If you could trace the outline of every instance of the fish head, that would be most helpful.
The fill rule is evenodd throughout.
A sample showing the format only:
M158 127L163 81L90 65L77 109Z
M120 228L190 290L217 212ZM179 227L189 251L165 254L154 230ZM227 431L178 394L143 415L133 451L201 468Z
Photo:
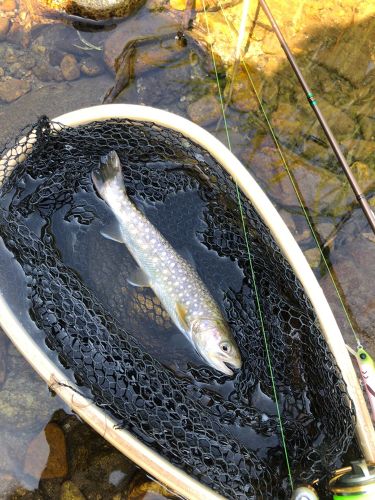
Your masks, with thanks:
M215 319L198 318L193 321L192 326L192 339L196 349L207 362L211 366L223 373L233 376L233 372L228 365L236 369L241 368L242 362L240 352L226 322L221 319Z

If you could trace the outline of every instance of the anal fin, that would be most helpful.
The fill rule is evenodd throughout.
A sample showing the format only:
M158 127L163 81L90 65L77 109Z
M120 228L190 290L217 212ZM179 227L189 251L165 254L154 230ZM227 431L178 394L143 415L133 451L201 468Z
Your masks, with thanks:
M127 279L128 283L134 286L139 287L150 287L150 282L148 277L141 268L136 268Z

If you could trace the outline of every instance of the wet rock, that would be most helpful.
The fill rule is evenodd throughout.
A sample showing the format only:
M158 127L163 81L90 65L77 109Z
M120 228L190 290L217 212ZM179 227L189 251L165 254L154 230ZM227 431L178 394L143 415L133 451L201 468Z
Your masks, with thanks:
M102 65L92 57L91 57L83 59L80 63L80 69L82 73L83 74L87 76L92 77L100 75L103 71L104 70Z
M126 494L128 490L128 486L137 468L132 462L119 452L115 450L101 437L91 429L77 420L76 418L69 417L66 421L63 426L67 439L67 443L70 454L70 460L69 464L71 472L71 479L88 499L93 500L97 498L110 498L118 493L122 493L122 498L127 498Z
M343 192L344 181L342 177L334 174L325 169L316 166L306 161L299 156L284 148L284 157L302 198L302 203L312 211L318 213L326 212L327 215L337 211L344 212L348 209L347 192ZM265 136L262 142L258 137L253 138L254 146L242 154L243 161L259 179L269 195L285 205L294 206L299 206L299 202L288 174L277 150L269 137Z
M121 55L124 49L131 41L148 37L153 37L158 36L159 38L165 34L169 34L173 37L175 33L180 30L180 24L165 13L155 12L153 14L152 23L143 23L142 19L132 18L119 26L106 40L104 46L104 61L108 68L113 72L115 72L116 59Z
M10 20L6 18L1 18L0 16L0 41L5 39L10 27Z
M224 91L224 95L227 99L230 91L232 78L234 78L232 87L231 106L232 107L242 112L257 111L259 107L259 103L257 99L247 72L242 67L241 66L234 76L229 71L227 74L227 83ZM259 97L261 98L262 94L262 78L257 69L253 67L249 66L249 73Z
M20 487L18 480L11 475L11 474L4 472L0 472L0 498L5 499L6 499L10 498L10 496L16 489Z
M0 3L0 12L11 12L16 10L17 6L16 0L1 0Z
M62 81L64 78L63 74L60 68L55 67L50 65L47 60L42 59L37 63L33 69L33 74L40 80L45 82L52 81Z
M359 117L359 121L361 128L362 133L365 140L370 141L374 140L375 136L375 121L367 116Z
M66 54L63 58L60 64L60 68L64 79L70 81L78 79L80 75L80 68L74 55L70 54Z
M317 248L310 248L312 249L305 250L304 253L307 260L309 264L312 268L318 268L320 264L321 258L321 254L319 249Z
M192 103L188 105L187 110L188 115L191 120L199 125L204 126L208 125L220 119L222 115L220 114L222 113L220 104L216 98L211 95L207 95Z
M39 488L44 498L51 499L56 499L60 498L61 486L63 482L63 479L59 478L55 479L48 479L40 480L39 483Z
M38 479L48 479L61 478L65 477L68 471L65 437L63 432L57 424L53 423L49 423L42 432L37 435L30 443L27 450L25 458L24 472Z
M36 374L29 364L24 359L15 349L11 344L8 349L8 358L7 377L0 392L0 420L2 429L10 428L14 431L28 430L29 432L36 428L39 429L41 424L49 420L50 414L53 409L58 403L52 400L46 385Z
M329 117L330 123L332 124L332 128L338 135L347 136L353 134L357 127L356 122L346 113L336 106L331 104L323 98L319 96L319 106L324 116Z
M65 481L62 485L61 487L60 500L85 500L85 496L81 493L78 487L71 481Z
M0 82L0 101L4 101L9 103L16 100L27 93L31 90L31 85L30 81L17 79L13 78L9 78Z
M8 345L9 341L1 329L0 332L0 390L6 379L7 373L7 359Z
M336 43L319 54L319 59L321 64L325 65L328 69L337 73L355 86L360 86L369 71L369 65L373 56L373 46L372 41L375 36L375 21L372 15L367 21L358 25L352 25L338 33ZM354 39L358 43L353 43Z
M9 137L13 137L16 130L21 130L25 125L25 123L33 123L42 114L52 117L71 111L88 106L99 104L104 93L108 87L113 83L111 78L106 75L101 75L95 78L86 79L84 86L80 80L69 82L64 81L57 83L53 82L36 89L22 97L8 106L3 106L2 111L2 124L0 128L0 143L5 144Z
M329 222L321 222L323 223L318 223L316 227L316 232L320 240L323 245L327 242L327 240L333 237L335 233L335 226L333 223Z
M335 250L330 256L330 260L333 266L335 279L345 304L354 323L354 327L362 342L371 355L375 357L375 341L372 333L375 320L375 301L374 296L371 292L371 285L375 279L375 268L373 264L374 248L374 242L361 235L361 231L368 232L368 226L365 221L362 212L358 209L343 227L341 227L335 243ZM329 277L327 274L320 280L321 284L338 322L346 342L354 347L354 338Z
M128 492L127 500L154 500L173 499L177 499L178 497L160 483L153 481L146 477L144 473L139 473L132 482L129 493Z
M284 137L288 136L288 140L293 140L294 137L300 137L301 131L304 123L307 118L307 116L297 109L295 105L285 102L281 102L278 106L276 110L272 115L272 124L277 133L277 137Z
M49 0L42 0L51 7L76 15L93 19L103 19L115 17L126 17L132 14L145 3L145 0L76 0L72 2L69 0L60 0L56 2Z
M349 162L357 160L364 161L372 159L375 152L375 145L374 141L369 141L349 138L342 141L341 144L344 148L347 153L347 157Z

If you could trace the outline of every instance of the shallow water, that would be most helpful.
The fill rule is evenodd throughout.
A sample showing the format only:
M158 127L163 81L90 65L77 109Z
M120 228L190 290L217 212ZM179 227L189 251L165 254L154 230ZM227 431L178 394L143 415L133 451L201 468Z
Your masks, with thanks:
M69 490L71 480L86 498L144 498L131 496L137 482L147 481L141 472L134 485L131 481L137 469L85 426L56 398L51 397L46 387L8 344L5 338L0 338L0 448L5 451L0 458L0 498L59 498L62 490ZM275 72L262 74L263 99L287 158L321 243L326 244L325 251L357 331L366 347L375 355L374 332L374 303L370 291L374 270L372 259L374 244L368 227L309 109L289 68L270 37L264 47L271 47L263 56L265 69L272 58L277 61ZM0 143L4 143L43 113L53 117L67 111L99 103L113 85L113 76L103 62L103 50L85 50L77 48L82 43L72 26L55 24L40 27L32 33L29 46L25 47L14 37L0 41L0 65L5 73L31 82L31 91L10 103L0 102L1 123ZM372 140L375 133L372 98L375 85L369 54L368 69L358 82L355 77L361 69L362 61L353 62L352 70L341 61L341 68L334 65L325 50L334 49L338 59L343 51L354 52L370 32L364 19L357 21L344 11L340 20L323 25L325 29L302 22L307 40L295 48L299 62L323 105L323 110L370 200L373 195L375 182ZM211 119L196 113L192 105L199 99L218 95L214 75L206 72L211 60L189 39L185 48L173 38L182 21L167 15L157 20L159 34L171 31L171 36L142 46L138 52L134 79L113 101L156 106L197 120L225 143L226 135L222 122L217 128L220 112L210 103ZM273 201L313 265L314 270L331 302L348 343L354 347L354 340L325 268L317 253L304 216L275 150L273 141L258 110L244 110L244 102L254 99L242 75L245 96L240 100L241 89L237 88L236 105L228 108L227 116L232 148L257 179ZM92 77L82 76L76 80L46 81L50 67L36 70L37 64L29 68L31 59L43 53L41 46L57 52L73 53L79 62L88 57L100 67L99 75ZM120 24L114 31L82 33L83 38L100 48L110 36L128 26L128 35L153 33L157 14L149 10L150 3L131 19ZM71 247L63 238L58 244L68 260L79 248L86 236L73 217L68 223L63 212L54 222L58 228L67 223L76 237ZM67 463L67 469L45 472L49 448ZM64 439L55 429L49 442L42 429L51 421L64 433ZM167 363L181 352L180 335L175 331L172 351ZM151 219L160 215L150 206L147 212ZM115 256L117 244L106 242ZM284 23L296 21L285 12ZM9 283L16 278L10 266ZM44 479L38 484L44 468ZM99 240L95 232L93 242ZM233 270L228 263L228 274Z

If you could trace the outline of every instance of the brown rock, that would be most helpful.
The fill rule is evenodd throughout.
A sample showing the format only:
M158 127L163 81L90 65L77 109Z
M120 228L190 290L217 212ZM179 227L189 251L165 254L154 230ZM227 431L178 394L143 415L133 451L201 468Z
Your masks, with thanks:
M242 67L235 74L232 86L231 107L243 112L254 111L258 110L259 104L249 77L250 75L259 97L261 98L262 92L262 85L263 87L262 79L258 71L254 67L248 66L249 75ZM229 95L231 84L231 80L234 76L231 76L228 81L224 91L225 96Z
M305 250L304 253L306 258L308 262L312 268L318 268L320 264L321 258L321 254L319 249L317 248L310 248L312 249Z
M84 59L83 59L80 64L80 69L83 74L87 76L92 77L100 75L103 71L103 66L96 61L96 60L91 57L88 58Z
M16 0L3 0L1 1L0 2L0 11L5 12L9 12L14 11L17 7L17 5Z
M215 121L217 121L222 117L222 112L220 104L214 96L210 95L207 95L194 102L188 105L187 112L191 120L199 125L204 126L210 124Z
M20 97L27 93L31 90L31 85L30 81L25 80L21 80L13 78L10 78L1 82L0 83L0 101L10 102L14 101Z
M0 330L0 390L6 378L7 366L7 353L8 341L4 333Z
M60 500L85 500L85 496L81 493L78 487L71 481L66 481L62 484L60 496Z
M313 211L320 212L325 211L328 215L337 210L345 211L348 207L347 194L343 195L342 189L344 184L343 178L310 163L284 148L284 157L302 199L302 203ZM263 144L259 144L259 138L254 137L254 146L250 146L250 151L241 155L245 165L249 165L255 171L266 187L267 194L285 205L300 205L288 174L277 150L269 137L263 138Z
M80 75L80 69L76 59L74 55L70 54L66 54L63 58L60 64L60 68L65 79L66 80L70 81L78 79Z
M32 71L37 78L42 81L62 81L64 78L63 74L60 68L52 66L45 60L41 59L34 67Z
M123 23L106 39L104 47L104 60L109 69L114 72L116 59L120 56L127 44L133 40L148 37L154 37L156 32L159 37L166 33L170 33L174 30L179 31L180 25L166 13L154 12L152 16L152 23L146 23L141 20L143 19L131 18L124 23Z
M5 39L10 27L10 23L9 19L0 17L0 40L4 40Z
M128 492L127 500L155 500L172 499L177 498L171 491L161 484L151 480L144 480L140 483L138 478L134 481L129 494Z
M65 477L68 471L65 437L63 432L57 424L49 423L42 432L35 437L30 443L26 453L25 459L24 472L38 479L49 479Z

